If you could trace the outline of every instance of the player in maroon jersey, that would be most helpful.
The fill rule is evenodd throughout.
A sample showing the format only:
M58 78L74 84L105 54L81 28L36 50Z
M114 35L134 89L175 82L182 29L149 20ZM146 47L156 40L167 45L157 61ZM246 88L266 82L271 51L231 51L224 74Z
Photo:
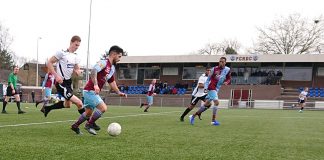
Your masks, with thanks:
M116 83L114 78L115 68L116 63L120 61L120 59L124 53L123 49L117 46L112 46L109 51L107 59L99 61L94 67L91 72L91 77L84 88L83 92L85 112L81 114L77 121L70 128L77 134L83 134L80 132L79 125L88 120L84 128L91 134L95 135L97 134L94 127L95 122L101 117L103 113L107 111L107 105L103 101L99 95L99 93L107 81L111 87L118 95L122 96L127 97L127 95L119 90Z

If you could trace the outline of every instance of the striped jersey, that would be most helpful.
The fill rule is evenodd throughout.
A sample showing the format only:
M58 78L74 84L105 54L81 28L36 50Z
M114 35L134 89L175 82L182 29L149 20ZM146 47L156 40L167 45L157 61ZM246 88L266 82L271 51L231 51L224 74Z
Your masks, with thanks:
M192 93L192 96L199 97L206 95L207 93L204 92L204 88L200 88L198 87L200 82L201 83L204 85L207 80L208 76L204 73L205 74L202 74L199 78L197 86L195 88Z
M150 84L147 95L149 96L153 96L152 95L154 92L155 88L155 84Z
M106 81L109 83L112 83L114 80L115 66L111 64L109 60L102 60L98 62L97 63L93 69L97 71L97 78L98 86L100 89L100 91L103 87ZM85 87L84 86L84 90L89 90L87 91L94 90L94 84L92 81L92 79L89 79Z
M231 78L230 72L230 68L226 66L223 68L217 66L212 68L210 73L205 84L205 89L211 90L215 90L218 91L223 83L226 82L228 83L226 84L230 84Z
M71 79L74 68L74 66L80 63L80 59L78 58L76 53L70 53L70 52L66 50L65 51L61 50L63 51L58 51L54 56L58 59L57 70L58 75L60 75L62 79L66 80Z
M47 73L45 76L44 80L42 84L43 89L44 87L51 88L52 88L53 83L54 85L55 78L53 74L51 73Z

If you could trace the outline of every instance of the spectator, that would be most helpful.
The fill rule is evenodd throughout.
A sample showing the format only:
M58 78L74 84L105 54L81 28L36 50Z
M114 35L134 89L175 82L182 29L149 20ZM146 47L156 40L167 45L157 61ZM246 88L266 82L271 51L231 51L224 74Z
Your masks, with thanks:
M177 88L175 86L172 90L172 94L177 94Z
M33 89L31 93L32 99L32 103L35 103L35 93Z
M163 84L163 88L167 88L168 86L168 84L166 80Z

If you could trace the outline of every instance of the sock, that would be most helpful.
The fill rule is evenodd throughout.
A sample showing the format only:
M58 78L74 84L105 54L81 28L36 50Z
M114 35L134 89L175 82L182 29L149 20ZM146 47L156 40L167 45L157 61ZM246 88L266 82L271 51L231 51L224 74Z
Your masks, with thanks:
M187 108L186 109L181 116L181 118L183 118L193 109Z
M149 109L150 105L147 105L147 106L144 111L147 111Z
M305 109L303 108L305 107L301 107L301 110Z
M89 116L88 118L84 112L83 114L81 114L79 118L72 126L76 128L78 128L80 124L81 124L85 121L89 119Z
M215 121L217 112L218 106L213 106L212 108L213 110L212 121Z
M88 124L92 124L98 119L101 117L102 113L100 110L96 110L93 114L88 122Z
M3 110L4 112L7 104L7 103L4 99L3 104Z
M20 102L18 101L16 102L18 110L20 111L21 110L20 106Z
M85 108L82 108L77 111L81 114L85 112Z
M59 109L64 108L64 101L59 101L59 102L54 104L50 106L47 107L51 110L54 109Z
M209 108L205 106L201 106L199 109L193 116L199 115L200 114L208 109Z

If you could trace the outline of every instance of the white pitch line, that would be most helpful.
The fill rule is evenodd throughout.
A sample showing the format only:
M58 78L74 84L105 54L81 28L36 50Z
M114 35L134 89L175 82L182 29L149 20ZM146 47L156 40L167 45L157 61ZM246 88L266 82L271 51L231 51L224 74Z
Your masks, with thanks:
M69 122L73 122L77 120L65 120L63 121L58 121L46 122L32 123L18 124L8 125L4 125L0 126L0 128L10 127L27 126L36 125L51 124L62 123ZM142 114L126 115L117 116L109 117L103 117L99 119L110 119L119 118L130 117L145 116L158 115L162 115L170 113L175 113L180 112L182 111L174 111L170 112L162 112L156 113Z

